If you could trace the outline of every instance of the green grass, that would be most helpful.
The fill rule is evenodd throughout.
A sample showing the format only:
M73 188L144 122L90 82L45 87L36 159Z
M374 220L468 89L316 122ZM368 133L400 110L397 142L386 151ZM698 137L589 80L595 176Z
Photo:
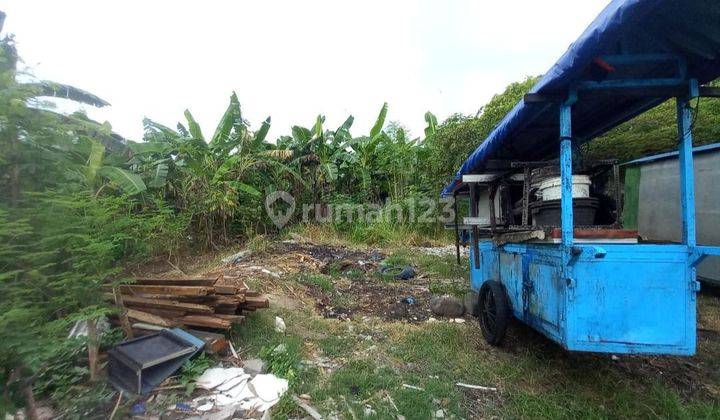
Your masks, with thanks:
M316 286L326 293L332 292L334 289L333 279L331 276L322 274L314 274L306 272L300 272L297 277L297 281L302 284L309 286Z
M326 338L318 340L317 345L322 350L324 355L330 357L340 357L350 354L357 344L357 340L353 337L348 335L333 335Z
M272 309L251 314L234 332L238 347L246 350L242 357L249 357L285 342L291 354L279 364L286 367L288 358L294 363L317 355L328 358L341 367L331 372L298 364L291 378L291 390L273 410L273 418L297 417L304 415L289 395L310 394L311 405L325 415L335 413L341 418L363 418L368 407L368 418L389 418L401 414L408 419L425 419L440 408L448 416L467 417L471 415L507 418L720 418L720 404L715 401L683 397L671 383L631 375L605 356L567 354L543 341L541 337L532 338L512 351L488 347L482 340L475 323L459 324L440 322L412 325L393 323L326 320L308 312L291 312ZM456 382L498 387L499 393L465 395ZM283 316L288 326L286 334L274 333L273 320L275 315ZM403 384L417 386L423 390L403 388ZM370 334L376 337L370 341L360 338ZM514 334L529 333L522 329Z

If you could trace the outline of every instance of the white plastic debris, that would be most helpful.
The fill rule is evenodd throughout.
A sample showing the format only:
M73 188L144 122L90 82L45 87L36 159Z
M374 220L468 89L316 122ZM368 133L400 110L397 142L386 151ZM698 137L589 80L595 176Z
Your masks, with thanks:
M79 320L74 324L69 333L67 338L87 337L88 335L87 320ZM105 332L110 326L105 318L101 318L96 321L96 329L99 334Z
M197 380L197 386L201 388L214 391L214 393L208 397L212 402L202 405L203 409L207 404L211 407L237 406L246 410L266 411L278 402L289 386L288 381L271 374L259 374L250 380L250 375L246 374L242 368L225 368L217 367L206 370Z
M211 390L234 378L244 374L244 370L241 368L223 368L220 367L216 368L211 368L205 371L196 381L197 387L208 390Z
M255 395L266 402L276 401L288 390L288 380L280 378L272 374L259 374L249 382L248 386Z
M231 379L220 385L216 388L218 391L225 392L230 390L234 388L242 383L246 381L251 377L247 374L242 374Z
M207 403L206 403L197 407L197 410L202 412L209 411L214 408L214 404L213 402L209 402Z
M276 332L283 333L285 332L286 328L286 326L284 321L281 317L277 316L275 318L275 328Z

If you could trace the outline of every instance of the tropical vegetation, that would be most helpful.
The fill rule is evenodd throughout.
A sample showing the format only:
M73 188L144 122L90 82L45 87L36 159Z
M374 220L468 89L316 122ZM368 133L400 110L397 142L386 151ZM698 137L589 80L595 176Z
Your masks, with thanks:
M104 285L123 281L123 267L158 257L177 265L179 256L216 249L262 234L278 232L264 209L264 198L274 191L290 191L299 203L359 203L380 206L421 197L437 198L437 192L466 157L538 79L533 76L512 84L473 115L454 114L440 123L432 113L425 114L426 129L416 137L400 123L389 121L390 107L383 103L369 133L353 134L354 117L350 116L338 127L328 127L322 114L307 126L295 125L287 134L269 140L270 116L255 127L243 117L240 100L233 92L215 130L204 132L188 109L176 127L168 127L150 119L143 120L144 138L132 141L115 134L109 124L95 122L82 113L62 114L53 109L49 97L61 97L92 106L108 106L106 101L78 88L47 81L31 81L18 70L18 54L11 34L0 40L0 261L0 381L4 390L0 409L27 403L34 393L72 405L81 416L83 396L94 392L104 399L107 393L84 383L89 373L82 361L83 339L66 339L68 326L79 320L93 321L112 311L102 299ZM585 151L592 157L615 155L625 159L674 147L672 104L665 104L605 135ZM405 235L412 231L441 236L443 227L388 223L373 225L360 221L333 225L359 241L382 242L395 232ZM696 128L698 145L720 138L720 105L700 101Z

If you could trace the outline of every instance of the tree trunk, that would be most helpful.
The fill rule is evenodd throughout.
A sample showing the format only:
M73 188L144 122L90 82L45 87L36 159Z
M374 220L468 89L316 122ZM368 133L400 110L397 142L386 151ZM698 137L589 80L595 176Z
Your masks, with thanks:
M26 384L23 388L23 393L25 394L26 402L26 412L28 420L38 420L37 407L31 384Z

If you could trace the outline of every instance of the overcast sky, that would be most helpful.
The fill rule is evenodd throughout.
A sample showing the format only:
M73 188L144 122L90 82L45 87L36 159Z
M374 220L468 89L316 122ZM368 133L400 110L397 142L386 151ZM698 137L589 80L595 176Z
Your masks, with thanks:
M5 32L15 33L20 55L38 78L71 84L94 93L113 104L108 109L87 111L95 119L110 122L117 133L138 141L142 138L142 118L146 116L173 127L188 107L199 121L206 136L211 135L234 90L238 93L245 117L255 129L266 116L272 116L271 139L289 132L291 124L310 126L318 113L326 116L329 129L337 127L349 114L355 115L354 135L368 132L383 102L389 102L389 119L403 123L415 135L422 134L424 112L430 110L441 120L455 112L475 114L480 106L510 83L528 75L544 73L604 7L609 0L508 0L498 1L462 0L408 1L393 0L319 1L310 0L278 1L143 1L5 0L0 6L7 14Z

